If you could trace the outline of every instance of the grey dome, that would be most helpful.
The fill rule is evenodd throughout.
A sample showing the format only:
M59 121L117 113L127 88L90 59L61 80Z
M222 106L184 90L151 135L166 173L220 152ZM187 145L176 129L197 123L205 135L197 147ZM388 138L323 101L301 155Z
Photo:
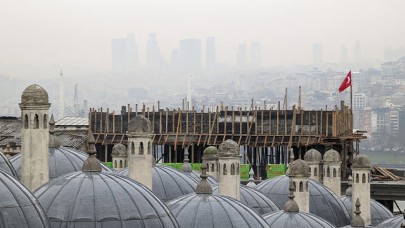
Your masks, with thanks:
M17 180L3 170L0 169L0 227L51 227L45 213L31 192L27 189Z
M310 179L308 182L310 199L309 200L309 212L323 218L328 221L335 226L339 227L344 226L350 224L349 215L345 207L339 198L328 188L324 186L320 183L316 181ZM288 199L289 176L281 176L261 182L256 188L269 198L280 208L285 204Z
M201 180L201 176L200 178L201 173L193 170L192 172L183 172L184 174L189 176L195 180L195 181L199 182ZM208 176L207 180L211 186L218 186L218 182L214 177L210 176Z
M115 145L114 146L112 149L112 156L125 157L128 155L126 146L122 144L119 143Z
M47 215L53 227L162 227L178 227L176 220L164 204L147 188L141 184L126 177L115 173L97 172L83 172L79 171L62 176L40 187L34 193Z
M167 203L167 205L174 215L179 223L180 227L194 228L209 227L256 227L269 227L261 216L251 209L240 202L232 198L220 195L204 194L200 194L192 193L173 200Z
M79 171L81 171L84 162L87 158L89 154L71 148L63 147L58 148L49 148L49 180L51 180L68 173ZM21 153L12 157L10 161L13 166L18 174L19 178L21 175ZM112 172L109 168L104 165L101 165L104 172Z
M239 156L239 146L235 141L228 139L227 140L219 145L218 153L219 157L232 157Z
M402 223L405 223L403 215L399 215L392 218L386 220L382 222L376 226L374 227L377 228L400 228Z
M266 221L271 227L284 228L293 228L291 227L300 228L334 228L335 226L330 223L322 218L310 213L300 212L286 212L282 210L277 212L264 215L263 217Z
M251 187L245 186L247 185L241 185L240 188L240 202L245 205L248 206L258 213L262 215L268 213L275 212L280 210L271 200L262 193L259 191ZM213 190L213 194L219 194L219 190L217 186Z
M36 84L34 84L29 86L23 91L23 92L21 96L21 105L49 105L49 101L48 94L46 90L40 86Z
M384 221L394 216L386 207L376 201L372 199L371 200L370 204L371 220L372 226L375 226ZM347 210L351 220L352 214L352 197L343 196L340 198Z
M137 115L129 121L128 126L128 132L132 134L152 134L151 122L145 117L142 115Z
M363 154L359 154L359 155L353 157L352 169L353 168L371 168L371 163L367 156Z
M218 155L218 149L214 146L209 146L204 150L203 155L204 159L217 159Z
M152 170L153 174L152 175L152 192L157 196L164 202L171 200L180 196L188 194L194 192L198 182L192 178L173 168L161 165L156 165ZM125 169L118 173L125 176L128 176L128 168Z
M340 153L335 150L331 149L326 152L325 153L323 157L323 161L326 162L341 162L341 158Z
M11 175L17 179L19 179L18 175L14 168L7 157L0 151L0 169L4 170L7 173Z
M322 158L322 156L320 152L317 150L315 149L311 149L307 151L304 156L304 160L307 162L315 162L317 163L321 162Z
M293 162L289 164L288 168L288 172L287 170L289 176L294 176L309 177L310 175L309 167L308 164L304 161L300 159L298 159Z

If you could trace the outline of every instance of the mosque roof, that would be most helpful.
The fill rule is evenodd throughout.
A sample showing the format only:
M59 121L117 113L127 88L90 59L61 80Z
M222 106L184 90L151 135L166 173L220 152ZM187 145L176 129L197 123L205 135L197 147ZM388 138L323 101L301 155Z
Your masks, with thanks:
M251 187L249 187L245 185L240 185L240 199L239 201L245 205L248 206L258 213L262 215L268 213L275 212L280 210L278 206L274 204L271 200L262 193L259 191ZM218 187L214 187L213 190L213 194L219 194L219 190Z
M152 175L152 192L156 194L161 200L165 202L183 195L188 194L194 192L198 182L189 176L173 168L162 165L157 164L152 170L153 174ZM120 175L128 176L128 168L127 168L119 172Z
M349 215L345 207L339 198L330 189L318 182L310 179L308 184L310 197L309 204L310 213L314 214L328 221L335 226L339 227L344 226L350 224ZM289 176L280 176L261 182L256 188L269 198L280 208L284 205L288 198L288 194Z
M207 167L206 163L203 163L201 179L196 188L196 192L183 196L166 203L175 216L181 227L193 228L208 227L269 227L260 215L258 214L252 209L246 206L237 200L230 197L219 195L213 195L212 188L208 182L206 172Z
M0 151L0 169L4 170L7 173L18 179L19 179L18 175L14 168L10 162L8 158L6 158L4 154Z
M0 227L44 227L46 228L51 227L48 220L46 215L41 207L38 202L29 190L24 187L21 183L6 172L0 168Z
M49 179L51 180L63 175L67 173L73 172L80 171L85 160L87 159L88 155L81 151L72 148L62 147L57 148L49 148ZM18 174L18 176L21 176L21 154L16 155L9 160ZM104 172L108 172L112 171L104 165L101 165Z
M115 173L99 172L84 172L81 171L67 174L47 183L39 188L34 193L47 215L53 227L67 227L71 226L80 227L86 227L90 226L97 227L178 227L176 220L164 204L146 187L131 179Z
M376 226L374 227L377 228L385 228L390 227L395 228L393 227L397 228L401 227L401 224L404 223L405 223L405 220L403 215L400 215L393 217L386 220L382 222Z
M293 227L300 228L331 228L336 227L324 219L320 217L310 213L300 212L286 212L283 210L275 212L267 214L263 216L266 221L271 227L284 228L289 228Z
M394 215L384 206L378 202L372 199L371 198L370 206L371 206L370 210L371 214L371 226L375 226L384 221L390 218L394 217ZM343 196L340 198L347 210L351 220L352 214L352 197L350 196Z

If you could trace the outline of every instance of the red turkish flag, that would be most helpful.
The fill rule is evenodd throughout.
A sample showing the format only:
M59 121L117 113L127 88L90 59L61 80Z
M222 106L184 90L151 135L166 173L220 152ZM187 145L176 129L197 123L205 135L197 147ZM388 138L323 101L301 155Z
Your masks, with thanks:
M344 80L341 84L339 88L339 93L343 92L346 89L350 86L351 86L352 82L351 75L351 70L350 70Z

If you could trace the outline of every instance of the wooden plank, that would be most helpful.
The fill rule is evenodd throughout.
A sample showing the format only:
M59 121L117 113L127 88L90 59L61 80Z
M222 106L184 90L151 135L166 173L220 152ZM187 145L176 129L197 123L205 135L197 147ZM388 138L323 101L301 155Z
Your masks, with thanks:
M215 116L211 125L211 126L208 138L208 142L212 141L211 140L211 136L213 131L213 129L215 126L215 121L217 120L218 112L215 112Z
M162 134L162 112L159 108L159 134Z
M193 113L193 124L194 122L193 133L196 134L197 132L196 124L197 126L196 121L197 116L196 118L197 115L195 110L194 109L194 105L193 107L193 111L192 109ZM193 149L195 148L193 147L192 147Z
M277 118L276 121L276 133L278 136L279 132L279 117L280 105L280 101L278 101L278 104L276 118Z
M232 106L231 110L232 108L232 138L235 132L234 133L235 128L234 130L235 118L235 114L233 106Z
M261 134L265 133L264 132L264 110L261 110Z
M275 145L275 136L273 136L271 147L274 147Z
M176 133L174 145L174 150L177 151L177 145L178 137L180 132L181 124L181 109L178 114L178 120L177 124ZM175 157L177 154L176 152ZM176 161L177 163L177 160Z
M328 114L330 113L326 113L326 136L330 135L329 134L329 115Z
M295 136L295 132L296 118L296 112L295 105L291 108L293 108L293 117L291 127L290 137L289 139L288 148L291 148L292 146L292 139L294 134ZM301 131L302 133L302 130Z

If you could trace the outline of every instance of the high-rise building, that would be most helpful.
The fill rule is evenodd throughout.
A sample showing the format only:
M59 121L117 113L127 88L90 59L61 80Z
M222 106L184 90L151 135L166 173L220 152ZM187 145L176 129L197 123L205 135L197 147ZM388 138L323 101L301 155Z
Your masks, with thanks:
M156 35L157 34L152 33L150 35L149 33L147 44L147 67L150 69L156 70L160 69L162 62L161 54L160 53L160 49L157 42Z
M180 40L179 45L179 59L180 69L186 71L192 72L193 71L197 71L201 69L201 41L197 39L187 39L183 40Z
M319 66L323 64L323 45L318 43L319 44L314 44L313 47L313 63L315 66Z
M251 47L251 63L253 67L260 67L261 59L261 47L260 43L256 42L252 42Z
M206 41L206 66L207 70L211 70L215 68L216 62L216 55L215 38L213 37L208 37Z
M237 65L242 67L245 66L246 66L247 60L246 48L246 44L244 42L243 44L239 44L238 48L237 57Z
M133 34L128 34L126 38L112 39L112 72L118 73L133 72L136 68L138 64L138 50L136 42Z

